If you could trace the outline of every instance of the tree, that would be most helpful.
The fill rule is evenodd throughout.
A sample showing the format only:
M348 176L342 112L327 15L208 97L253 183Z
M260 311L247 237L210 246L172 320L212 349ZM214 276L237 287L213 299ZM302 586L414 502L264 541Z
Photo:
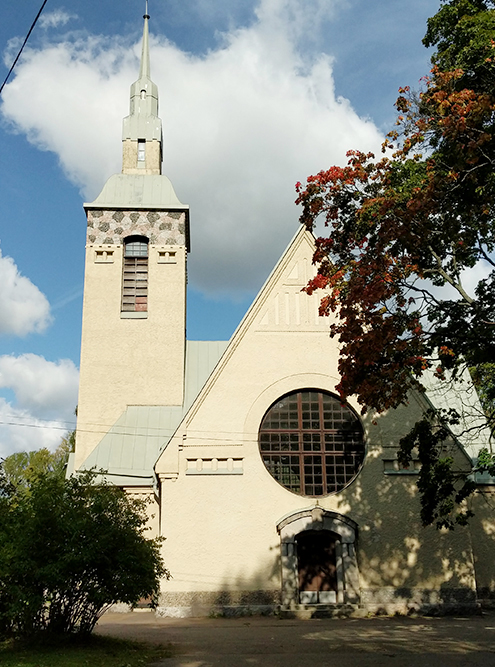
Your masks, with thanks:
M44 472L31 481L29 494L0 479L0 629L3 633L26 636L40 632L89 634L102 613L117 601L134 605L143 597L156 599L160 578L169 576L160 556L160 539L148 540L145 534L147 517L144 501L134 500L117 487L94 483L94 474L88 473L66 480L60 475Z
M296 203L302 204L301 222L312 230L321 216L330 234L317 239L314 259L318 272L307 288L308 294L323 287L327 292L321 302L320 313L338 312L339 317L331 325L331 336L338 336L341 346L339 366L341 380L337 388L343 399L354 393L363 407L382 412L406 402L411 390L425 391L425 374L432 373L439 383L461 384L468 366L485 388L488 431L494 431L493 384L482 382L495 358L495 263L492 255L495 243L495 18L494 3L487 0L444 0L438 13L429 20L424 45L436 46L430 75L424 79L423 89L418 95L403 87L396 103L398 115L395 129L385 138L382 158L350 150L347 167L333 167L308 178L305 188L298 182ZM458 505L475 488L468 476L473 470L455 470L444 444L459 416L454 410L427 414L401 444L401 462L408 465L413 447L417 447L422 465L418 485L422 494L422 522L451 527L468 519L470 513ZM464 273L474 268L485 271L471 293L463 283ZM495 470L495 458L484 451L479 468Z
M75 430L63 437L60 444L54 452L50 452L46 447L39 450L27 452L17 452L6 457L2 462L1 466L6 482L11 484L18 490L22 489L28 490L31 484L39 475L48 473L64 477L69 453L74 451Z

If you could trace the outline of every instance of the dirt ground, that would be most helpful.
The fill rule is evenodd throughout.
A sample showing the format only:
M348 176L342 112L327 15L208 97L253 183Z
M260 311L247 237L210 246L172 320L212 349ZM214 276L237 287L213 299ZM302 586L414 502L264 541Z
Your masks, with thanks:
M391 618L294 620L281 620L276 617L257 617L226 619L173 619L157 618L151 612L135 612L127 614L108 613L99 621L96 631L101 634L172 645L175 655L153 667L361 667L495 667L495 612L470 617L416 618L395 617Z

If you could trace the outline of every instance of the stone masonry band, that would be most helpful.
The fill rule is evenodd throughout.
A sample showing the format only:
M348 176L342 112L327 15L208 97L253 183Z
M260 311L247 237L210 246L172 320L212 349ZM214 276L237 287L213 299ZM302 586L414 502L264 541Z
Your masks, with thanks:
M130 235L139 235L146 236L151 244L166 245L185 245L185 213L172 211L119 210L89 210L88 215L88 232L87 237L88 243L101 245L113 244L118 245L122 244L124 239Z

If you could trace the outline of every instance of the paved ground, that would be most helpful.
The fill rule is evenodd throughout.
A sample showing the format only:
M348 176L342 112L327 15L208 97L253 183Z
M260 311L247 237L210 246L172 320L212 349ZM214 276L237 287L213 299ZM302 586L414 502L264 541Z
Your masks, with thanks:
M234 619L158 619L151 613L142 612L129 614L107 614L98 622L97 633L173 645L175 656L154 666L157 667L387 667L495 667L495 614L464 618L415 618L323 619L305 621L255 617Z

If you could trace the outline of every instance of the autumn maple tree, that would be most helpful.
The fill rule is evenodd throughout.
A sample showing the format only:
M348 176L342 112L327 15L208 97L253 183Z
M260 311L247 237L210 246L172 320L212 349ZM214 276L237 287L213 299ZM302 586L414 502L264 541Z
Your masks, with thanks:
M487 0L444 0L437 14L429 20L424 45L436 47L430 74L424 79L420 93L404 88L399 91L396 126L385 139L382 156L350 150L346 167L335 166L309 177L305 186L297 183L297 203L303 206L301 221L311 231L322 218L329 232L317 239L314 260L318 272L305 291L325 290L320 307L321 314L338 313L339 317L332 320L331 334L340 338L340 382L337 388L343 399L354 394L364 408L382 412L406 403L410 390L425 391L425 374L433 375L439 383L461 383L469 367L482 391L488 437L494 429L495 379L495 262L493 254L495 242L495 3ZM422 522L446 526L465 522L471 512L458 505L475 487L466 470L456 470L443 445L459 415L454 411L429 413L401 443L400 460L407 465L416 446L422 466L418 484L422 493ZM476 467L495 472L494 459L486 449ZM470 270L480 276L474 288L468 289L462 280Z

